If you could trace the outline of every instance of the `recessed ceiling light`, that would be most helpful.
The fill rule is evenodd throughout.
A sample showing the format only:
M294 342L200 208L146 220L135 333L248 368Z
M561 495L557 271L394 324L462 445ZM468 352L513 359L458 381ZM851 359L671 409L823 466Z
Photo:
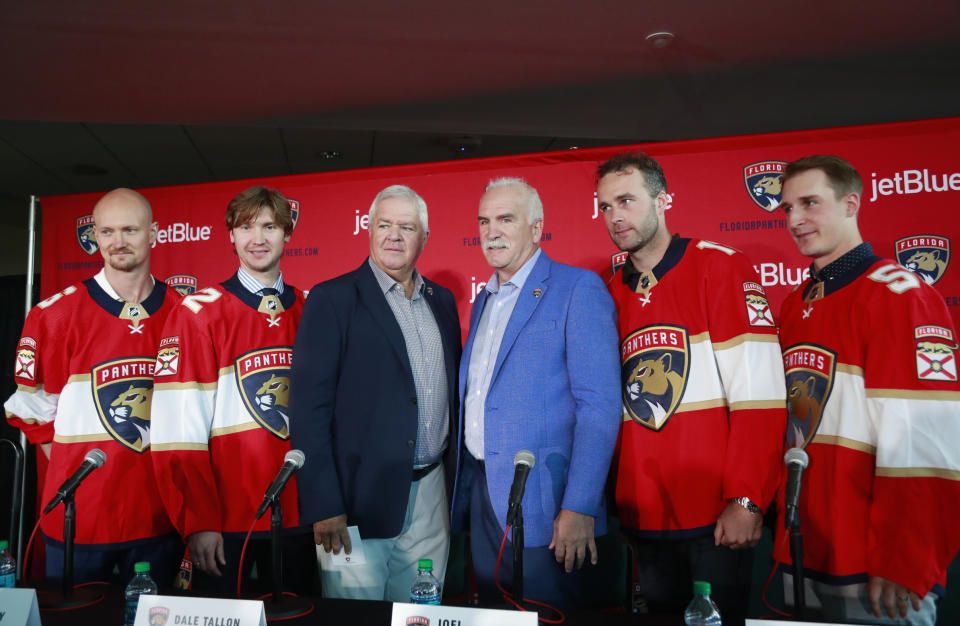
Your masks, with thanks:
M319 152L319 156L323 159L336 159L342 157L342 152L335 150L327 150Z
M676 37L672 32L664 31L656 31L648 34L645 38L649 45L655 48L661 49L670 45Z

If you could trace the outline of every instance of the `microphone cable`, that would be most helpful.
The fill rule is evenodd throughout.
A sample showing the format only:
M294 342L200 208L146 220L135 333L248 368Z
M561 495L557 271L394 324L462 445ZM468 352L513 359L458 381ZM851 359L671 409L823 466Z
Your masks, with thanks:
M511 593L504 589L499 580L499 570L507 538L512 526L513 525L507 524L501 543L496 563L494 581L506 601L514 606L521 611L529 611L520 602L525 602L542 606L554 612L560 618L554 619L548 618L538 615L538 621L547 624L560 624L565 622L566 616L561 610L546 603L528 598L522 598L519 602L514 599Z

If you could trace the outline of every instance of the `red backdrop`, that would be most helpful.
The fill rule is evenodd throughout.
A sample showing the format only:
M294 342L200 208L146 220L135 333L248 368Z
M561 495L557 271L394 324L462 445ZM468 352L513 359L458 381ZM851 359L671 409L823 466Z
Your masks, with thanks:
M152 255L153 273L163 279L179 274L195 278L198 287L222 281L237 268L222 217L228 202L236 193L256 183L276 188L299 204L297 224L281 267L287 282L304 288L357 267L369 252L365 218L374 194L387 185L401 183L412 187L428 202L431 236L417 267L426 275L451 289L457 298L464 328L475 291L491 274L477 243L477 202L489 178L520 175L538 189L545 207L544 248L553 258L610 275L610 256L616 252L594 207L594 172L599 162L625 148L603 148L203 184L141 190L151 202L162 233ZM960 317L960 269L953 267L949 247L960 222L956 212L960 199L960 117L928 121L637 145L661 161L672 198L666 221L671 231L728 244L745 252L752 258L775 310L808 265L790 240L782 212L769 210L769 193L778 194L781 163L814 153L833 153L850 161L864 177L860 230L880 256L895 258L899 246L902 264L919 251L928 275L945 298L956 323ZM41 287L44 297L94 273L103 263L95 247L80 243L94 204L101 194L43 197L42 276Z

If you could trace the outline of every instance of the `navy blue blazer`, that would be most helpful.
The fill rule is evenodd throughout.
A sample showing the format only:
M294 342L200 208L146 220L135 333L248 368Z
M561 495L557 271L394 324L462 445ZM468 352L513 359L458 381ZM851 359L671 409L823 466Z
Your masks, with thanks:
M291 377L290 427L292 447L303 451L307 460L297 475L301 522L311 523L346 513L348 525L358 525L362 538L385 538L399 535L405 517L412 476L418 421L416 390L402 332L367 261L356 270L315 286L309 291L295 341ZM442 339L448 389L451 443L458 440L455 429L458 412L458 367L461 350L461 332L455 300L450 291L425 278L424 296L434 314ZM454 446L450 443L445 454L449 497L454 474Z

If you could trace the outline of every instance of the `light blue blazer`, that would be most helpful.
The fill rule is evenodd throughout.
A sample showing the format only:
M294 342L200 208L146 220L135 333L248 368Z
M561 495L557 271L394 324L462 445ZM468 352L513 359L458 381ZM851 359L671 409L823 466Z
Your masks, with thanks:
M537 461L527 480L523 506L526 547L546 546L551 542L554 520L562 508L596 517L595 534L606 533L605 484L619 429L622 409L615 306L602 280L591 271L555 262L542 252L520 292L499 349L485 405L484 430L484 455L489 496L501 526L505 527L509 491L514 475L513 456L520 449L533 451ZM460 411L458 434L457 476L452 505L452 522L454 533L463 529L469 504L471 475L464 471L463 456L469 454L463 443L463 402L474 338L487 295L482 289L472 307L469 334L461 360L459 381Z

